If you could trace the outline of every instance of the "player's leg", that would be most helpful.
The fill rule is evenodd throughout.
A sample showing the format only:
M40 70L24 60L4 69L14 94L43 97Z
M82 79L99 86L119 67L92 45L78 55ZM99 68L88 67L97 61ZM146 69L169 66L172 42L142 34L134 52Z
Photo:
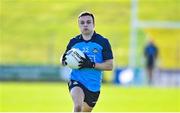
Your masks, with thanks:
M151 85L152 85L153 80L152 82L153 75L153 71L154 61L149 59L148 62L147 66L148 80L148 84Z
M148 83L150 86L151 80L151 72L150 68L147 69L148 77Z
M100 91L96 92L93 92L89 90L86 88L83 89L85 96L85 97L82 109L83 112L91 112L96 104L96 102L97 102L99 97Z
M82 112L91 112L93 108L94 107L90 107L86 102L83 102Z
M74 106L74 112L81 112L83 107L84 96L84 92L83 91L80 87L76 86L72 88L70 92L71 95L73 100Z

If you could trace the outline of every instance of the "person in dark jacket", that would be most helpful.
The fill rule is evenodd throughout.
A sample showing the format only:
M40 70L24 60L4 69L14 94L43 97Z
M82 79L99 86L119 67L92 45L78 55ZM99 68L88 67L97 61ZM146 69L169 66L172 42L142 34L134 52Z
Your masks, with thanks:
M155 64L158 54L158 49L156 45L154 44L153 40L150 40L146 46L145 45L144 53L146 60L146 68L148 76L148 82L150 86L152 84L153 70L155 66Z

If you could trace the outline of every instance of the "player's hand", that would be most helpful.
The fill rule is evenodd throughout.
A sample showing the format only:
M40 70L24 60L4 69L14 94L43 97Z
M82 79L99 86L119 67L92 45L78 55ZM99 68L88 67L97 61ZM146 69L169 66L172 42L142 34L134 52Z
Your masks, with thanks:
M66 59L66 55L68 54L64 53L62 59L62 65L65 66L67 65Z
M94 68L95 67L95 63L93 62L91 62L91 61L87 55L85 53L85 58L81 57L81 61L79 62L79 66L80 68L78 69L87 68Z

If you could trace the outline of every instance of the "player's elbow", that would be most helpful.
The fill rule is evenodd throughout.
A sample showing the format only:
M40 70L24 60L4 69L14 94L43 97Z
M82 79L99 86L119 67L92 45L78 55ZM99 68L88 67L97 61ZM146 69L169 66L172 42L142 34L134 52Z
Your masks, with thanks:
M112 71L113 68L106 68L105 71Z
M108 66L107 64L106 70L108 71L112 71L113 67L113 64L109 64Z
M108 71L112 71L113 67L113 60L110 60L106 62L107 66L106 64L106 70Z
M109 71L112 71L113 70L113 66L110 66L109 69Z

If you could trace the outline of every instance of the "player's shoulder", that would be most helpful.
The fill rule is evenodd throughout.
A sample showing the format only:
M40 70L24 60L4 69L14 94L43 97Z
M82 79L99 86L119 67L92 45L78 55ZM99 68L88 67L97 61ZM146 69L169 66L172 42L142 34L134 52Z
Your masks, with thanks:
M108 38L105 37L100 34L96 33L96 35L95 42L99 43L101 45L105 46L105 45L109 44L109 42Z
M108 39L100 34L96 33L96 39L99 40L104 41L108 41Z
M80 36L82 35L78 35L74 37L73 36L70 40L70 43L76 43L80 41Z
M74 37L70 39L70 40L67 47L69 49L77 43L81 42L80 41L78 37L81 35L78 35Z
M70 41L78 41L80 39L81 35L79 35L81 34L77 35L71 38Z

